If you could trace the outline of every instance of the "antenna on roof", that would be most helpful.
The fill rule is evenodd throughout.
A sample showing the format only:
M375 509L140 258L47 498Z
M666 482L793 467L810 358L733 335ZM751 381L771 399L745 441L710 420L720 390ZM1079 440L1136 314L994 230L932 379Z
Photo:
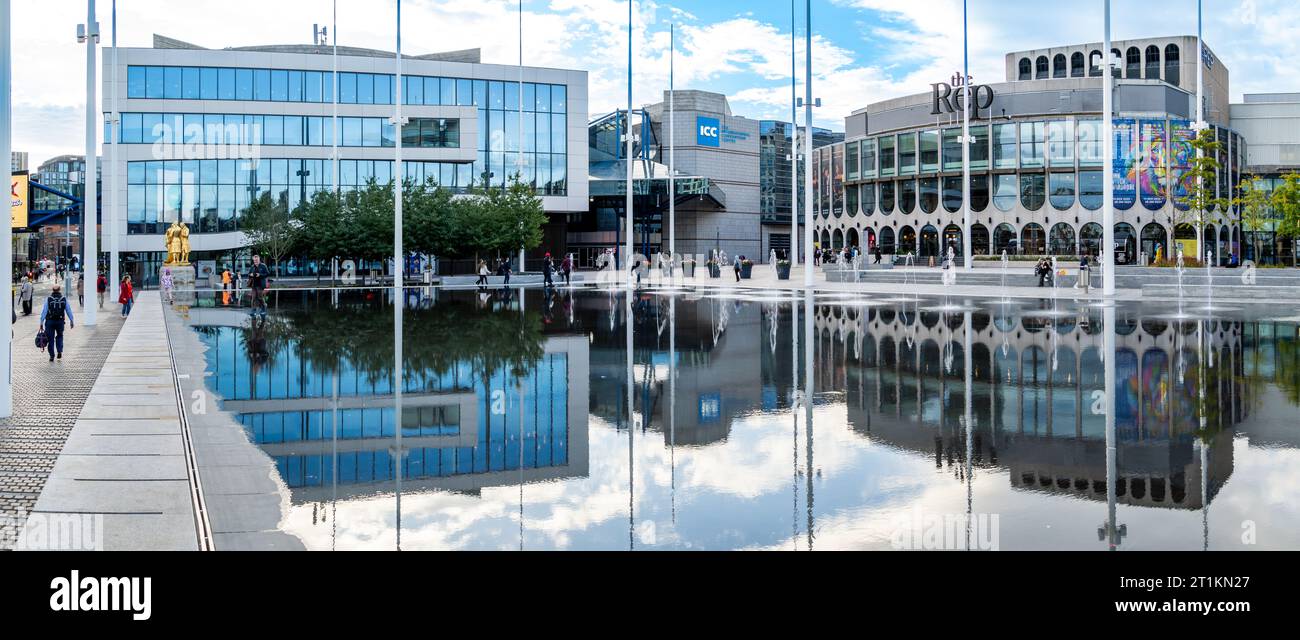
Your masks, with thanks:
M313 23L313 40L315 45L322 46L328 44L328 27L322 27L317 23Z

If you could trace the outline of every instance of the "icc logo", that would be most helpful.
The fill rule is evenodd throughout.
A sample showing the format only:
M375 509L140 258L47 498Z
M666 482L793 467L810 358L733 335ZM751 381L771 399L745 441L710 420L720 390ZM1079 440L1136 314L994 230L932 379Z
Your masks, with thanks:
M697 117L697 145L701 146L716 147L720 147L720 138L721 124L719 120L715 118Z

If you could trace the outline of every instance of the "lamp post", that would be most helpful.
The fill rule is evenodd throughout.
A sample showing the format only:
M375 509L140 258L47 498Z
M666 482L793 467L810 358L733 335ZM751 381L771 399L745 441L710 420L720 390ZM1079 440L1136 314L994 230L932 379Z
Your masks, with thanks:
M812 71L811 20L811 0L806 0L806 27L805 42L806 46L805 65L805 134L804 215L805 222L804 245L805 261L810 265L813 251L812 235L814 222L812 216L812 162L813 140L812 134L813 122L812 110L813 106L812 89L813 78ZM806 288L811 289L814 283L814 275L811 265L804 269L804 283Z
M12 111L11 80L11 11L10 0L0 0L0 156L9 162L12 148L11 133ZM0 418L12 417L12 331L11 335L0 338ZM4 229L0 238L0 282L10 284L13 280L12 249L12 225L3 225ZM10 307L12 315L13 294L0 297L0 316L5 306ZM22 194L25 199L30 193Z
M120 171L118 167L120 132L120 116L118 108L118 66L116 0L112 0L111 9L111 24L112 66L110 87L111 101L109 120L109 174L106 191L108 208L106 231L108 235L110 248L109 281L111 300L118 300L120 280L120 246L122 229L119 215L120 197L117 187Z
M1197 0L1197 22L1196 55L1194 59L1196 64L1196 121L1194 128L1198 137L1201 132L1209 128L1204 117L1203 76L1205 49L1203 42L1203 29L1202 0ZM1196 225L1197 250L1199 257L1203 258L1207 255L1203 242L1203 220L1197 220ZM1203 153L1198 147L1197 152L1198 159ZM1177 229L1173 230L1176 238Z
M524 110L523 55L523 21L522 0L518 1L518 96L517 101L518 105L518 147L516 180L522 182L522 174L525 165L524 144ZM521 275L526 269L526 249L521 245L519 254L520 270ZM520 225L521 237L523 232L522 221ZM507 180L506 188L510 187Z
M791 150L790 154L791 166L791 220L790 253L789 258L792 269L799 264L799 247L798 243L799 233L798 204L799 184L798 163L797 90L797 70L796 53L797 49L796 26L796 1L791 0L791 94L792 98L791 107Z
M403 363L404 250L403 245L403 184L404 170L402 162L403 141L401 133L405 124L402 113L402 103L401 0L396 0L395 115L392 121L396 132L395 138L394 191L395 204L394 231L394 376L393 380L395 435L393 456L396 487L395 497L396 549L401 550L401 489L403 449L402 444L402 396L404 376Z
M99 39L99 28L96 19L95 0L87 0L87 21L78 40L86 44L86 104L85 169L83 176L85 182L82 220L83 232L83 257L82 264L83 276L93 287L98 269L98 207L97 176L98 172L97 151L100 118L96 101L96 74L97 46ZM93 304L82 307L84 325L92 327L97 324L97 306ZM69 269L69 282L71 283L71 269ZM74 292L70 290L65 293L70 296Z
M1102 77L1103 89L1102 122L1103 172L1103 239L1102 243L1103 295L1108 301L1115 296L1115 249L1114 182L1112 175L1114 170L1116 147L1113 128L1113 93L1114 81L1111 69L1114 60L1112 52L1111 33L1111 0L1104 0L1104 40L1102 56L1104 67Z
M971 77L969 71L969 49L967 0L963 0L963 120L962 144L963 184L963 255L964 269L968 271L973 269L973 254L971 224L970 189L971 174L970 169L970 149L974 142L970 135L970 116L972 99Z
M670 85L669 94L669 155L668 162L669 238L670 276L673 271L673 262L676 258L675 211L675 100L675 24L670 24L670 68L669 81Z
M626 193L625 206L626 216L625 262L620 267L624 270L628 270L633 254L635 216L633 190L633 143L631 125L633 102L633 63L632 59L633 43L633 0L628 1L628 51L627 74L627 108L624 121L626 177ZM629 270L628 277L628 287L633 286L634 280Z

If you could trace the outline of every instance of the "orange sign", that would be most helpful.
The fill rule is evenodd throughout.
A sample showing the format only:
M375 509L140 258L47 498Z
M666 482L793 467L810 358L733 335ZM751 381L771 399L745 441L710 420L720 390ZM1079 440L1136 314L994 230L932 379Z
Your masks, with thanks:
M24 228L28 226L30 208L29 204L30 190L29 175L25 173L11 174L11 228Z

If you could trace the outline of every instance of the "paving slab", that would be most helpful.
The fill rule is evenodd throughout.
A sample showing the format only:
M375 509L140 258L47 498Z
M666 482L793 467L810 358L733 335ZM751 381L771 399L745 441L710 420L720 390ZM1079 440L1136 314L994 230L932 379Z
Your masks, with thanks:
M156 292L142 292L107 356L35 504L34 514L102 514L105 519L103 547L107 550L166 549L199 549L201 542L192 484L185 455L186 448L161 303Z

